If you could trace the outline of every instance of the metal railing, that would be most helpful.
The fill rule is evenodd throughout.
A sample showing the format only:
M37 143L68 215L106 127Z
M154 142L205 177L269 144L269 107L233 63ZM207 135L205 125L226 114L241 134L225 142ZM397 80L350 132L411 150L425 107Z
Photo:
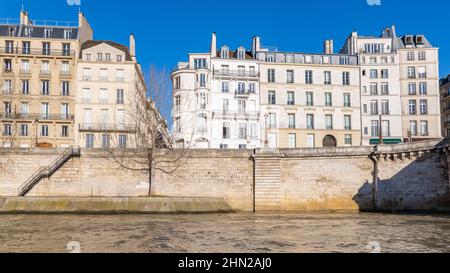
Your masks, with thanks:
M42 49L30 48L16 47L12 48L8 47L0 47L0 53L8 54L21 55L28 55L49 56L61 56L74 57L75 55L75 51L73 50L62 50L50 49L52 50Z
M244 77L255 78L259 77L259 73L257 72L249 71L231 70L214 70L214 75L228 77L226 76L233 77Z
M110 131L117 132L134 132L137 130L135 125L127 124L102 123L81 123L83 124L79 124L79 130L82 131L106 132L112 132Z
M12 113L0 113L0 119L15 120L30 120L35 121L33 120L44 121L74 121L75 117L74 115L64 114L30 114L18 113L20 114Z
M215 110L217 111L213 111L213 118L222 119L256 119L260 118L260 112L254 111L233 111Z

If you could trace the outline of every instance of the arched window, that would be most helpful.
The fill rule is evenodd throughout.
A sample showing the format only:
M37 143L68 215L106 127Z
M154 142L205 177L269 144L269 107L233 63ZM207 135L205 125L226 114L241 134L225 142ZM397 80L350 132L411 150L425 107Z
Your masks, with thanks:
M337 147L337 142L335 137L331 135L328 135L324 137L323 142L323 147Z

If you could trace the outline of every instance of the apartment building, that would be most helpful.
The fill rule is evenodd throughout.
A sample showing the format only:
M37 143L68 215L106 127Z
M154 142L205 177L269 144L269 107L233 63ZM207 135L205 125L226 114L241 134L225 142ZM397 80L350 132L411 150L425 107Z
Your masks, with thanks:
M66 147L75 144L74 131L75 116L76 63L79 50L79 45L85 41L92 38L92 30L84 16L80 12L78 22L33 21L29 17L27 12L23 11L20 14L20 21L8 19L0 19L0 60L2 67L0 77L1 89L0 136L1 147Z
M340 52L358 56L359 62L361 69L360 73L361 83L362 145L374 145L380 143L380 133L382 133L383 144L396 144L403 143L403 136L402 107L400 83L400 59L397 51L399 47L397 37L395 33L395 27L384 29L382 36L361 36L356 32L352 32Z
M175 70L170 74L173 82L173 98L174 102L173 115L173 136L178 146L195 148L250 149L261 147L260 130L259 83L259 69L258 62L254 57L254 50L250 51L241 46L232 51L228 46L217 47L217 38L215 33L212 33L210 52L198 54L189 54L189 61L185 63L179 63Z
M333 54L333 42L329 40L325 42L324 54L316 54L273 51L261 48L260 40L257 39L257 56L260 66L260 93L261 111L265 121L262 123L265 146L272 148L332 147L341 146L361 146L361 128L359 82L359 69L357 57L344 54Z
M110 41L93 40L87 41L81 45L80 56L78 63L78 76L76 101L77 101L75 122L76 140L79 146L87 148L103 148L116 147L123 148L136 146L135 138L139 125L136 121L141 110L146 101L146 88L140 65L137 62L136 56L134 35L130 35L130 43L129 47Z
M447 76L447 77L440 80L440 84L441 106L441 110L442 130L442 134L445 138L449 138L450 136L450 75Z

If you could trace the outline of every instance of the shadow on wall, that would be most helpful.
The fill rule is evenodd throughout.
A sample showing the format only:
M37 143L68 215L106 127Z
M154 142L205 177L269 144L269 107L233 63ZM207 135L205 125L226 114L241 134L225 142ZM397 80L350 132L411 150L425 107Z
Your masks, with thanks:
M448 163L446 154L438 149L430 152L419 155L414 155L410 154L408 158L395 155L390 155L386 157L382 154L377 162L378 172L377 186L375 191L374 182L366 181L356 194L353 199L358 205L361 211L370 212L388 212L423 211L450 212L450 196L449 181L447 172L448 168Z

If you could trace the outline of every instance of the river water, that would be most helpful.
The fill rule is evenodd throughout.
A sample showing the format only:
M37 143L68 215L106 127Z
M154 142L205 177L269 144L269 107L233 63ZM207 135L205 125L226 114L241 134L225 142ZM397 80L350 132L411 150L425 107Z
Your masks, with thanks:
M256 214L244 213L240 214L155 215L0 215L0 252L81 252L85 253L98 252L130 252L134 253L161 252L222 252L242 252L246 253L261 252L277 253L292 252L298 253L319 252L450 252L450 216L442 215L404 215L349 213L310 213Z

